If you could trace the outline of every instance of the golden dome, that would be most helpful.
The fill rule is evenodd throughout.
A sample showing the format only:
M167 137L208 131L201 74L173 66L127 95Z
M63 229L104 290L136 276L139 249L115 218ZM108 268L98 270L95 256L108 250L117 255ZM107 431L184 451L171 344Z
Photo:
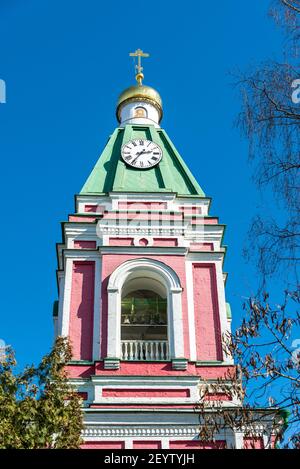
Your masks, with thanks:
M154 89L148 86L141 84L137 84L139 85L132 86L124 90L120 95L117 104L116 114L119 122L121 121L120 114L121 107L129 102L140 101L144 101L149 102L156 107L160 115L159 120L160 121L163 113L162 108L162 101L160 96L158 92Z

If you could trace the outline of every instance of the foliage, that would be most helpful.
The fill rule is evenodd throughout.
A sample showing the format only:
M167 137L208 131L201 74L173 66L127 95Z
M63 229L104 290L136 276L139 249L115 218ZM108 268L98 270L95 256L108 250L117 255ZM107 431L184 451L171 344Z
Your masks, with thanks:
M15 373L16 362L14 351L10 348L6 348L5 353L1 355L0 368L0 448L32 449L53 448L78 448L81 442L82 416L80 398L73 390L67 380L65 365L71 358L71 348L66 338L58 337L52 350L48 355L44 356L39 366L28 366L21 372Z
M249 244L246 250L246 255L252 259L256 259L256 264L264 286L269 278L280 272L284 274L285 281L292 279L292 288L298 289L297 272L298 262L300 258L300 191L300 157L300 105L297 99L293 99L293 93L297 98L297 81L300 77L298 67L292 52L291 40L295 44L299 43L300 2L286 2L282 0L278 0L273 3L272 14L281 25L285 25L288 38L284 62L267 61L248 73L239 75L238 85L242 98L242 107L237 123L242 133L249 140L249 156L256 164L254 175L254 181L260 189L269 195L271 193L278 204L278 215L272 210L273 216L268 215L268 210L264 207L263 212L255 217L249 231Z
M271 305L267 294L263 295L261 299L249 299L245 305L246 314L241 324L233 334L227 334L225 342L225 350L233 356L240 370L243 383L243 389L247 389L247 399L255 409L262 406L276 409L277 415L281 415L288 410L288 422L293 431L289 440L286 444L290 446L298 446L297 442L300 438L300 340L293 342L293 338L300 333L300 314L298 309L300 301L300 296L286 291L284 295L284 301L279 305Z
M204 438L213 437L221 428L246 431L255 438L255 429L261 422L279 436L287 429L288 438L283 442L283 446L300 448L300 375L300 314L298 310L300 299L298 268L300 256L300 108L299 91L300 77L298 63L300 32L300 0L273 0L270 13L278 25L284 29L283 61L268 60L247 72L239 74L238 85L242 100L242 108L237 120L238 127L249 142L249 158L255 166L253 178L259 189L272 200L272 217L266 208L252 220L245 254L256 263L260 287L255 298L250 298L244 305L245 314L241 324L234 333L228 333L224 338L224 352L232 357L237 365L238 373L231 373L214 383L206 384L199 406L201 427L200 435ZM273 305L267 294L262 293L269 281L279 280L283 273L284 295L282 303ZM210 402L209 395L219 393L240 405L232 408L224 406L223 400ZM277 213L274 208L274 201L277 201Z

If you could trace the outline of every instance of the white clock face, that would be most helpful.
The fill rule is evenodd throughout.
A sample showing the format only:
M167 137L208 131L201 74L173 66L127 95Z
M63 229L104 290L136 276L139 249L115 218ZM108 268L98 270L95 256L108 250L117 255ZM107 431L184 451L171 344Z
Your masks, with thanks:
M162 158L162 150L159 145L149 140L136 139L130 141L122 146L121 153L123 160L129 165L136 168L141 169L147 169L152 167L159 163Z

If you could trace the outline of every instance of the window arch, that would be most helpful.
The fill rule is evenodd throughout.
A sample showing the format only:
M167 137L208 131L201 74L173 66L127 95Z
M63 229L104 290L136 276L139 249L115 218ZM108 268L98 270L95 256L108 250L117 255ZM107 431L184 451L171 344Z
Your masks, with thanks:
M123 334L128 334L126 340L130 340L130 333L133 341L134 334L138 335L134 330L140 328L139 334L139 340L150 341L151 336L162 334L167 342L165 352L165 358L173 359L184 357L184 346L181 299L182 290L178 276L170 267L163 263L155 260L145 258L131 260L122 264L111 274L108 285L108 335L107 358L116 358L121 359L124 354L123 346L121 342ZM136 327L131 321L128 303L132 308L132 300L142 296L143 301L152 299L152 306L144 318L150 320L152 311L154 323L148 325L148 331L144 326L148 324L139 323ZM151 359L151 348L156 346L147 345L150 351L148 356L144 345L138 359ZM155 301L161 309L160 314L155 317ZM161 326L165 327L165 331L159 330ZM165 324L155 324L161 320ZM142 340L141 334L146 334ZM125 308L125 299L128 304ZM131 351L129 343L129 355Z
M146 118L148 117L148 113L146 109L147 108L145 108L141 106L138 106L134 108L134 117L141 118Z

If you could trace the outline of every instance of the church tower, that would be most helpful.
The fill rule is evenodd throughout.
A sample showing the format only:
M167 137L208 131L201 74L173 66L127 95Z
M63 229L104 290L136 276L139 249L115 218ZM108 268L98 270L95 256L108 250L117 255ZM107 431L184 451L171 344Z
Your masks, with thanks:
M76 198L75 211L62 225L63 241L57 245L58 267L57 271L59 300L54 314L55 334L70 337L74 357L68 366L70 380L82 397L85 427L83 436L86 448L126 449L133 448L173 449L242 448L246 440L241 431L222 430L210 441L199 440L199 416L197 409L204 383L215 383L235 368L234 363L222 350L222 336L231 329L231 312L225 296L226 274L222 271L226 249L223 245L224 226L210 212L211 199L206 196L161 124L163 113L162 99L157 91L143 84L141 57L148 56L138 49L133 55L138 58L136 84L122 92L117 102L116 115L119 124L108 140L99 159ZM208 397L211 401L218 400L228 409L242 405L226 394L214 392ZM260 429L255 443L261 447L268 445L265 430Z

